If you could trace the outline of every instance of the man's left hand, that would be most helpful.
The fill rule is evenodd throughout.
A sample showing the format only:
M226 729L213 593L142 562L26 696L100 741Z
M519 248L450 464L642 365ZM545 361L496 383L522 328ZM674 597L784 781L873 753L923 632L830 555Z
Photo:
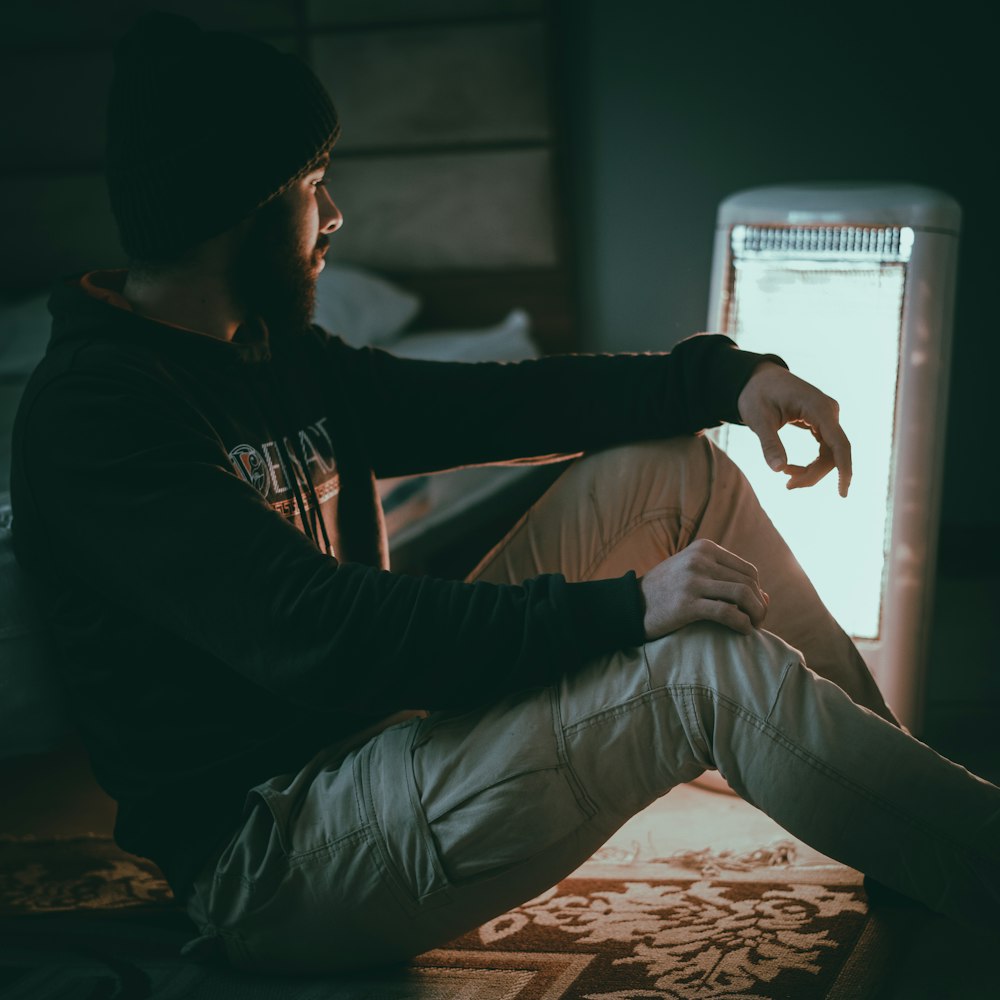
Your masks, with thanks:
M779 365L764 361L757 367L738 398L738 409L741 419L759 437L766 462L773 470L783 472L789 476L787 489L811 486L820 481L835 466L838 472L840 496L846 497L851 483L852 473L851 445L839 422L839 403ZM788 423L810 430L819 445L819 455L808 466L790 465L777 431Z

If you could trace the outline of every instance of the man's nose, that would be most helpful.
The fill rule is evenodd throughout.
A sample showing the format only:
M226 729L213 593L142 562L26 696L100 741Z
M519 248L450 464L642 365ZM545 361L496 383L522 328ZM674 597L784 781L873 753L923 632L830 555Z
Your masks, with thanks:
M327 234L331 234L340 228L343 223L343 216L325 188L320 188L321 195L320 202L320 231Z

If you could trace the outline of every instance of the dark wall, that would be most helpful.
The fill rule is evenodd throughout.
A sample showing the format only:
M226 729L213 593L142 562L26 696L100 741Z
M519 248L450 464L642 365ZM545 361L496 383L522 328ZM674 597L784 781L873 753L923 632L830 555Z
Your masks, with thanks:
M957 198L963 210L943 520L949 525L1000 528L1000 518L989 478L993 382L1000 360L1000 338L994 332L992 252L997 218L996 155L986 153L996 120L994 79L984 29L963 15L961 5L942 6L937 14L917 13L918 7L872 5L862 13L843 5L754 6L728 3L682 5L621 0L567 0L559 4L560 92L570 128L566 167L573 194L585 343L596 349L662 349L705 327L715 211L724 196L752 186L819 180L904 181L940 188Z

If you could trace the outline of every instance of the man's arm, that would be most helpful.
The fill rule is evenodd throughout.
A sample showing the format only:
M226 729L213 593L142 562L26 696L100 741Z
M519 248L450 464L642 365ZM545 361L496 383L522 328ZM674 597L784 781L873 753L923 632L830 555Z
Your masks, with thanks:
M632 573L618 579L570 584L557 574L541 576L515 587L401 576L358 564L341 564L321 553L232 470L224 447L202 416L151 379L145 387L132 376L125 385L105 376L75 372L46 387L23 415L24 470L16 527L33 569L77 577L78 585L102 594L110 609L145 618L202 649L288 702L382 714L406 706L447 707L472 703L529 686L548 683L600 653L641 642L646 634L640 590Z
M546 684L596 655L642 641L642 615L634 576L570 585L561 575L543 575L515 587L411 577L327 557L232 470L225 448L200 413L150 378L144 386L134 374L126 384L105 376L74 372L48 384L22 414L24 467L15 523L19 553L33 575L71 577L74 588L101 595L102 613L131 623L148 621L202 650L285 701L317 709L325 707L370 716L417 705L429 708L469 705L527 687Z
M574 454L634 441L691 433L726 421L740 421L736 399L753 372L766 356L737 350L727 337L700 334L681 342L668 354L555 356L514 364L447 364L400 359L378 350L355 350L330 337L323 345L332 361L338 400L348 399L377 477L436 471L465 465L507 462L541 456Z

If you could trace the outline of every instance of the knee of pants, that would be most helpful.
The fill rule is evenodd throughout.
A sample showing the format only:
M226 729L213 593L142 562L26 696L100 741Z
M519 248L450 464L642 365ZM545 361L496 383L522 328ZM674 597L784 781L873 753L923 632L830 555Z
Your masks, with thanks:
M675 484L693 475L701 482L708 484L711 475L712 455L721 454L704 435L680 435L674 437L629 443L587 455L577 465L582 470L589 470L596 485L619 481L627 475L635 475L638 470L640 476Z
M578 494L589 498L597 536L607 543L612 543L640 523L654 521L667 523L666 551L657 553L656 561L691 542L711 494L715 467L710 443L701 436L680 436L667 439L640 442L609 449L584 457L569 473Z
M652 688L687 688L694 697L714 703L723 700L761 719L769 719L789 669L803 669L804 665L801 653L770 632L760 628L745 636L714 622L701 621L645 645Z

